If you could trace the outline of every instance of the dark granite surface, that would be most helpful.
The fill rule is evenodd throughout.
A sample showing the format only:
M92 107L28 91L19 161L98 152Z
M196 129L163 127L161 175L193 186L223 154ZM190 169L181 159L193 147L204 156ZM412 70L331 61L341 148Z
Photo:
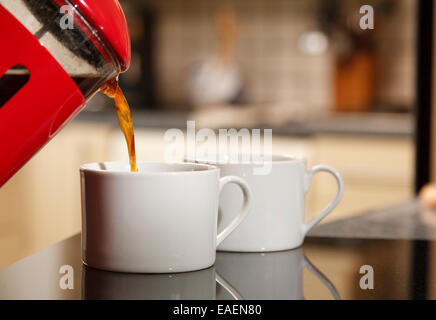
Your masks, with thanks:
M349 218L335 221L331 223L323 224L318 226L311 231L309 235L315 237L330 237L353 238L384 239L432 240L436 240L436 212L431 211L420 206L417 200L412 201L382 209L374 210Z
M218 252L215 266L208 269L194 272L174 274L130 274L102 271L84 266L81 261L81 242L80 234L65 240L0 270L0 299L304 299L436 299L436 274L431 267L436 261L436 229L433 225L434 213L430 212L424 213L416 201L382 210L375 211L356 217L322 225L312 231L302 247L294 250L266 253L232 253ZM62 289L60 284L65 282L62 266L70 266L74 273L72 289ZM365 288L366 281L362 277L369 274L369 266L373 275L373 289Z

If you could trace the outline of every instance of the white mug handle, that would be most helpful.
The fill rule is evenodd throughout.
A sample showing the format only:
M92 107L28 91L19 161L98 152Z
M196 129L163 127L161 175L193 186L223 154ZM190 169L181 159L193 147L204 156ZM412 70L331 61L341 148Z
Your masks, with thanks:
M333 200L314 218L308 223L303 225L303 236L305 236L309 230L313 228L316 225L332 211L339 203L343 196L344 188L344 184L343 179L339 172L335 169L329 166L323 165L317 165L307 172L306 171L305 186L306 186L305 191L307 192L309 188L311 180L314 175L319 172L327 172L331 174L335 177L337 184L338 190Z
M221 192L224 186L229 183L233 183L237 185L242 189L244 201L242 207L237 215L233 220L222 232L218 234L217 238L217 242L216 246L218 246L225 238L231 234L234 230L245 218L249 212L251 206L252 198L252 193L250 188L246 182L242 179L236 176L228 176L220 178L219 192Z

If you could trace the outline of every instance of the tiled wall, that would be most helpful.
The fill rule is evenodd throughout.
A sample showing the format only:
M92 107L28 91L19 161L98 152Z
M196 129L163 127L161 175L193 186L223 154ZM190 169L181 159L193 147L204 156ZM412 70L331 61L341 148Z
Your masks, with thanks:
M326 110L333 105L333 82L334 53L332 49L323 54L312 56L302 53L298 47L298 40L303 32L318 29L314 8L317 2L313 0L235 0L228 1L212 0L147 0L147 5L155 10L157 18L155 56L157 99L160 104L166 106L181 106L186 100L186 83L193 66L215 54L216 46L215 14L222 3L231 4L236 13L238 25L238 38L236 51L239 64L243 71L245 86L245 102L252 104L297 104L305 107ZM416 0L396 0L396 9L390 17L384 19L380 25L376 25L377 48L378 56L376 91L377 101L383 104L395 104L410 106L414 100L415 10ZM383 1L343 0L344 5L358 11L360 5Z

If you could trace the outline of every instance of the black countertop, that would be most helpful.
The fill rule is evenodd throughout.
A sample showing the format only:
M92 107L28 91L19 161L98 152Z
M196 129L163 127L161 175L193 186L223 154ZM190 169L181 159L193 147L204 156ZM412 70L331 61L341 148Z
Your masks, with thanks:
M383 208L371 210L362 214L348 218L337 220L331 223L323 224L319 225L308 233L311 237L345 238L385 239L424 240L436 241L436 212L422 207L417 200L411 200L403 203Z
M323 225L314 230L300 249L269 253L232 253L218 252L215 267L195 272L172 274L130 274L102 271L83 266L81 260L81 242L79 234L56 244L0 270L0 299L224 299L415 299L436 299L436 274L431 267L436 261L436 228L433 224L436 214L422 211L415 201L406 204ZM73 288L62 289L60 284L66 284L65 269L72 278ZM374 289L366 288L372 269Z

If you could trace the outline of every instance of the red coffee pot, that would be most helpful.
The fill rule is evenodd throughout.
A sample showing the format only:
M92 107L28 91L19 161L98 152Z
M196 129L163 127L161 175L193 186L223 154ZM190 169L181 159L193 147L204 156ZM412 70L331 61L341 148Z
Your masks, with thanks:
M127 69L130 63L130 39L124 14L117 0L0 0L0 30L4 30L2 36L0 54L0 187L10 178L67 123L75 117L84 107L87 99L91 98L98 90L102 83L116 76Z

